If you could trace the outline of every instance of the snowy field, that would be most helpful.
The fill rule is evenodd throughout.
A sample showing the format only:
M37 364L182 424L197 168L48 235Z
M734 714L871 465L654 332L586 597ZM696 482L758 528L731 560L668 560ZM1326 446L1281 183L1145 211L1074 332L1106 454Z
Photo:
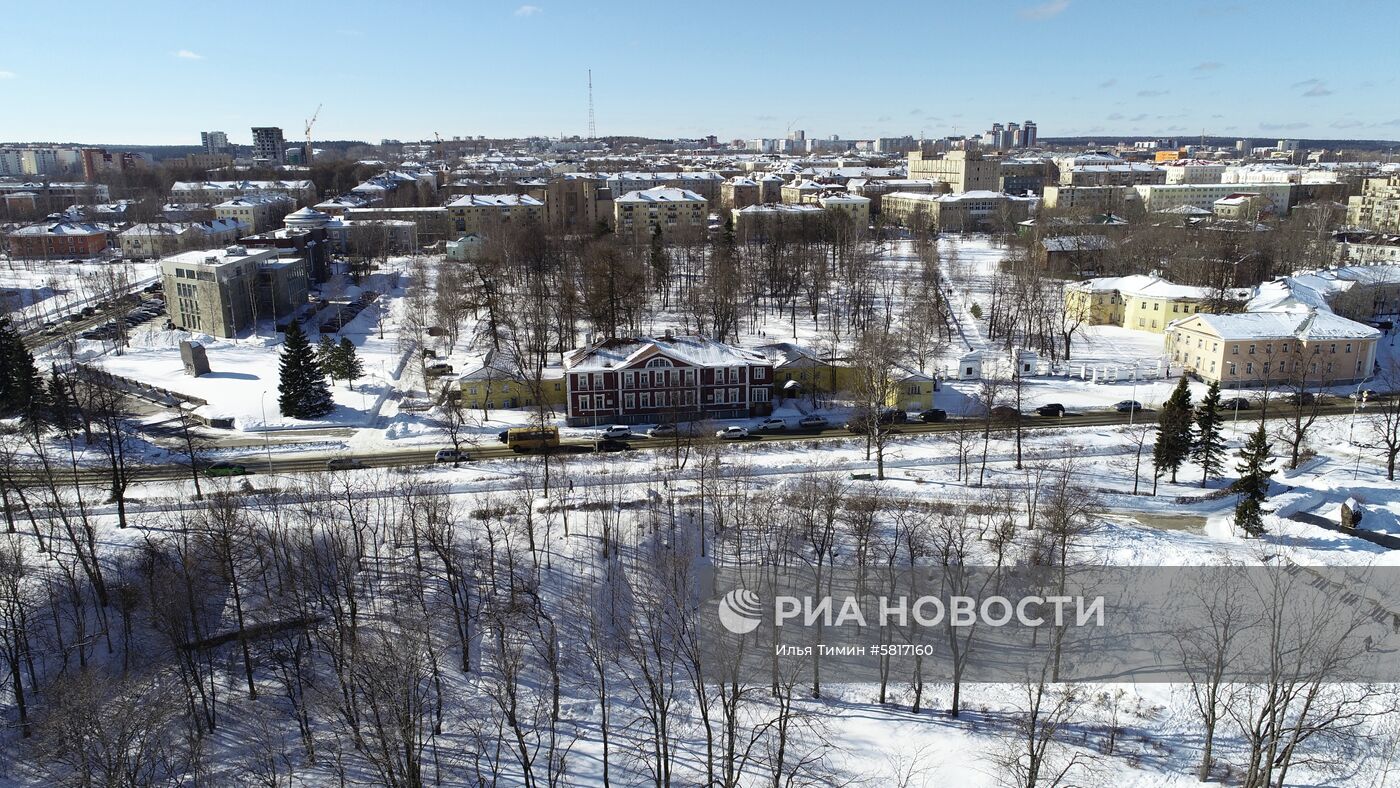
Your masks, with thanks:
M159 280L159 266L157 262L88 261L75 264L69 261L11 260L0 267L0 304L6 312L17 311L23 319L38 324L58 320L96 302L110 297L113 285L119 282L139 287Z

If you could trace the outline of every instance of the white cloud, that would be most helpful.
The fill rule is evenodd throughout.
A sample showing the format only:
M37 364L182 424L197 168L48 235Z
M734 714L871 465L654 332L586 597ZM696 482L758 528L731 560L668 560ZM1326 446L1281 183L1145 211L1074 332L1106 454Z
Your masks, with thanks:
M1060 14L1068 8L1071 0L1051 0L1041 4L1021 9L1018 14L1021 18L1031 20L1042 20L1051 18Z
M187 49L181 49L174 53L174 56L181 59L196 60L202 60L203 56Z
M4 70L0 70L0 79L15 79L17 76L15 72Z
M513 15L520 17L525 17L537 15L543 12L542 8L538 6L529 4L519 6L515 11Z

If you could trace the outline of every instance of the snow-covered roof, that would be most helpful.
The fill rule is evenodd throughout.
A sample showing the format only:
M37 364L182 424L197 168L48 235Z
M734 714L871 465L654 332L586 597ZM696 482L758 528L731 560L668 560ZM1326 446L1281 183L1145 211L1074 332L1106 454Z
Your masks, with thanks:
M1130 275L1121 277L1103 277L1087 279L1068 286L1072 289L1090 292L1118 292L1126 296L1169 299L1193 299L1204 300L1210 297L1211 291L1207 288L1175 284L1159 277L1151 275Z
M543 207L543 202L529 195L515 194L480 194L478 195L465 195L449 203L447 207Z
M625 367L655 353L661 353L672 358L697 367L717 367L760 364L765 365L770 363L763 353L718 342L699 335L683 335L670 338L624 338L604 340L574 351L565 358L565 366L572 371L597 371Z
M658 186L648 189L630 192L616 199L615 203L687 202L705 202L705 198L692 191L673 187Z
M1172 322L1169 328L1195 321L1203 323L1215 334L1226 340L1273 339L1295 338L1305 340L1346 339L1373 339L1380 336L1380 332L1376 329L1322 310L1310 310L1302 312L1273 311L1267 312L1250 312L1220 315L1198 314Z
M1109 248L1110 242L1106 236L1100 235L1069 235L1042 239L1041 244L1046 252L1092 251L1100 251Z
M79 222L59 222L52 224L42 224L26 226L13 231L10 235L27 236L34 236L57 235L63 236L72 235L90 235L106 233L103 228L95 224Z

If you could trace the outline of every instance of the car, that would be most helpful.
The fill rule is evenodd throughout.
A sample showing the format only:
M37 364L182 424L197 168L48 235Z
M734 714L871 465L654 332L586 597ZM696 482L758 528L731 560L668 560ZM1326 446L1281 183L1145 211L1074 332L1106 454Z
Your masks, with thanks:
M602 431L601 437L607 439L619 439L631 437L632 435L630 428L626 425L611 425Z
M908 419L908 415L904 410L896 408L882 408L879 413L879 421L883 424L899 424L906 423Z
M458 449L450 449L441 449L436 452L434 458L434 462L439 463L445 463L450 462L454 464L469 459L466 452Z
M1310 405L1319 402L1316 396L1310 392L1299 392L1288 395L1285 399L1288 404L1295 405Z
M243 476L247 474L247 467L239 463L224 461L220 461L209 465L205 470L205 475L209 477Z
M608 438L600 438L594 442L594 451L600 453L617 452L631 450L632 446L628 443L624 441Z
M731 426L716 431L715 437L719 439L726 440L745 439L750 437L749 430L741 426Z
M1014 419L1018 418L1022 415L1019 410L1011 406L1003 405L999 405L991 408L989 414L993 419Z
M1220 409L1227 410L1231 411L1238 410L1243 410L1252 408L1252 403L1247 398L1241 397L1236 397L1220 401Z
M646 434L652 438L666 438L675 437L680 434L676 424L658 424L649 429Z
M820 431L829 427L829 420L822 416L813 414L802 417L798 423L799 429Z
M89 317L93 316L97 313L97 309L92 306L88 306L83 308L79 314L83 317Z
M935 408L930 408L920 412L919 417L920 421L927 423L945 422L948 418L946 410Z
M1133 400L1125 400L1116 403L1114 407L1117 412L1122 413L1130 413L1143 410L1143 406L1140 402Z
M67 319L70 322L81 322L85 316L81 313L73 313L68 316Z
M848 431L858 434L864 434L869 431L872 420L868 412L857 409L843 427ZM884 408L879 411L876 419L880 425L889 425L902 424L907 421L907 414L902 410L894 408ZM897 428L892 427L884 431L888 433L900 432Z
M425 372L431 376L439 376L453 373L453 365L445 363L436 363L427 366ZM340 326L336 325L334 330L339 330Z
M761 422L757 427L757 431L762 432L782 432L787 430L787 423L782 418L770 417Z
M1377 391L1370 389L1360 389L1348 394L1349 398L1359 401L1364 402L1374 399L1379 395Z
M1048 403L1037 408L1036 411L1039 415L1047 417L1063 417L1065 414L1065 408L1062 404L1056 403Z
M327 462L326 467L327 471L359 470L368 467L362 460L355 458L333 458Z

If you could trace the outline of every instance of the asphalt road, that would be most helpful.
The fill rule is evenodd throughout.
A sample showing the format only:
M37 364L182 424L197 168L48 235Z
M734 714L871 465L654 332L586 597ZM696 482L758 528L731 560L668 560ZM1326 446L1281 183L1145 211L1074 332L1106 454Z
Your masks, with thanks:
M250 474L327 472L327 461L332 458L354 458L369 468L433 465L435 452L441 447L417 447L383 452L349 453L341 451L269 455L250 450L246 455L226 461L243 465ZM1129 424L1131 414L1109 411L1088 411L1056 417L1024 416L1021 423L1024 430L1087 428ZM980 419L964 419L935 423L912 422L894 426L900 432L891 439L897 445L902 435L950 433L960 428L981 431L983 423ZM840 428L831 428L821 431L790 431L761 434L734 442L806 441L838 438L857 439L862 436ZM192 472L187 464L171 463L134 469L132 475L135 482L189 479ZM477 460L531 456L515 452L502 444L492 443L476 448L467 447L468 463ZM654 439L639 435L625 441L635 450L666 450L676 447L676 438ZM1318 415L1349 415L1354 409L1350 400L1338 400L1318 407ZM592 441L573 440L560 443L559 453L579 454L593 452ZM92 468L78 471L83 482L102 483L111 475L103 469ZM1275 419L1292 415L1287 406L1275 405L1269 409L1268 418ZM1156 421L1156 412L1143 410L1137 413L1133 421L1141 423ZM1239 410L1239 420L1246 422L1258 419L1259 409ZM993 422L996 429L1009 430L1014 422ZM715 438L706 436L679 441L718 442ZM1234 411L1226 411L1226 421L1234 419Z

